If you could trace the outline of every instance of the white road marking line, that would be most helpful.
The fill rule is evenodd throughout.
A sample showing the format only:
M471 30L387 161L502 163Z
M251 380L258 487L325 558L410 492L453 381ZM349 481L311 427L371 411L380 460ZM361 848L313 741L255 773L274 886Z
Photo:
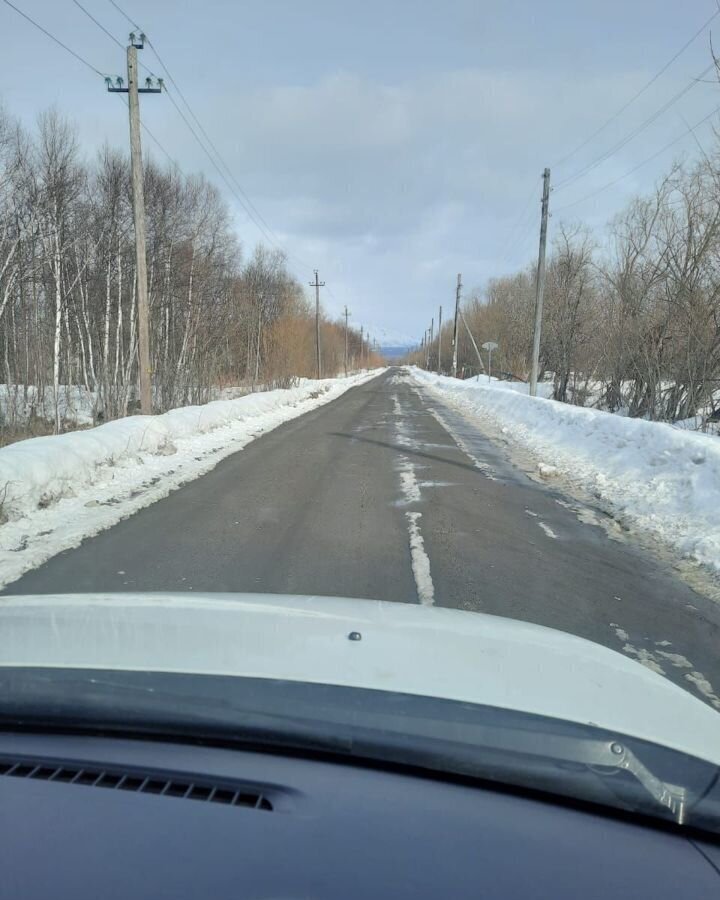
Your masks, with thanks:
M429 558L424 548L424 541L418 523L422 515L420 512L406 512L405 515L408 522L412 568L415 581L418 598L421 605L434 606L434 587L431 575Z
M398 467L400 478L400 484L404 502L409 503L419 502L421 498L420 488L417 481L413 464L407 457L401 457L398 463Z
M430 561L425 549L419 523L422 513L418 511L405 512L407 522L412 569L418 600L421 605L434 606L434 587L430 570ZM401 455L397 464L400 480L400 486L403 497L402 503L416 503L421 501L421 491L416 475L416 468L409 457ZM418 442L407 435L405 419L398 418L395 423L396 437L399 443L409 447L418 448ZM403 415L403 410L398 398L394 395L392 399L395 413L398 417ZM425 482L425 486L432 486L434 482Z
M545 532L547 536L553 539L557 540L558 536L551 527L544 522L538 520L538 526Z

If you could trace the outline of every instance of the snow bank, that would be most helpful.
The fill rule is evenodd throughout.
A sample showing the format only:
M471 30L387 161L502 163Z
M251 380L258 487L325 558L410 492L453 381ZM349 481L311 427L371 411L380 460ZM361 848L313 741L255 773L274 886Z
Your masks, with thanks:
M157 501L181 485L210 471L221 459L237 451L259 435L337 397L350 388L377 376L383 369L341 378L318 381L303 379L297 387L247 395L237 399L216 401L200 406L180 408L158 416L134 416L111 422L88 430L21 441L0 449L0 506L3 522L0 526L0 587L61 551L78 545L84 538L105 529L143 507Z
M549 478L559 474L606 502L624 523L653 535L688 556L720 572L720 442L716 437L685 431L666 424L618 416L606 412L564 404L547 399L532 398L505 382L459 381L412 368L412 375L459 409L499 429L507 439L529 450L537 461L539 471Z

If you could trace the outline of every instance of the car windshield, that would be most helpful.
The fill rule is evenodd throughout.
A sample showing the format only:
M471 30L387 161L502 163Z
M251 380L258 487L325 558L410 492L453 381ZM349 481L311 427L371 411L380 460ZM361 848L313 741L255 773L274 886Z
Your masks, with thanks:
M0 726L11 731L28 722L149 732L151 725L299 746L529 788L720 832L720 654L720 89L713 41L720 9L708 0L691 11L671 3L425 3L191 3L96 0L1 0L0 164Z

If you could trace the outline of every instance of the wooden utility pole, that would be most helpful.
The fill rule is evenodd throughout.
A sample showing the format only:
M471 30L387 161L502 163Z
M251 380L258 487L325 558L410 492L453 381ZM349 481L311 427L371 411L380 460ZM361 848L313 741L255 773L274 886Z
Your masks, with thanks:
M150 329L147 272L145 213L140 125L139 93L160 93L163 85L162 79L158 79L155 88L151 78L145 79L145 87L139 88L137 50L144 47L145 35L131 33L129 37L130 42L127 48L127 89L123 85L123 78L117 77L114 86L111 78L105 78L108 92L128 93L128 99L134 225L135 237L138 328L138 359L140 402L141 413L148 415L152 413L152 375L150 349Z
M344 369L346 378L348 374L348 318L350 314L347 309L347 305L345 305L344 310L345 325L344 340Z
M320 309L319 288L325 286L325 282L318 281L318 270L314 270L315 280L309 284L315 287L316 303L316 377L320 380L322 371L321 362L321 351L320 328Z
M530 383L530 396L536 396L539 370L539 358L541 338L545 278L547 227L550 186L550 168L545 168L543 175L543 187L539 252L536 282L536 294L535 317L533 348Z
M362 371L363 365L364 340L364 326L361 326L360 331L360 368Z
M451 370L452 377L457 377L458 353L458 324L460 305L460 300L462 287L461 274L458 274L457 279L455 310L453 340L452 371Z
M442 374L441 353L442 329L442 304L439 308L438 327L438 340L437 363L437 374Z

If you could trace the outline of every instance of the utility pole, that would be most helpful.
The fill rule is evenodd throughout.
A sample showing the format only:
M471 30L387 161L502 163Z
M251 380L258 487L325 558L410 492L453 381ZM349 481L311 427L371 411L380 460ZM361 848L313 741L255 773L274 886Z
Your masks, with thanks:
M325 282L318 281L318 270L314 270L315 281L308 284L315 287L316 303L316 375L317 379L321 379L321 351L320 328L320 309L319 288L325 286Z
M361 326L360 333L360 368L362 371L363 365L363 361L364 339L364 326Z
M111 77L105 77L108 92L127 93L128 97L133 203L136 256L136 279L137 289L139 380L141 412L146 415L152 414L152 375L150 355L150 331L147 274L145 212L140 127L139 93L161 93L163 85L162 79L157 79L157 86L153 86L153 78L147 78L142 89L138 84L138 73L137 50L144 47L145 34L130 33L127 51L127 87L123 87L123 78L117 76L114 86Z
M539 363L545 278L546 247L550 184L550 168L545 168L543 174L543 187L540 236L536 286L535 324L534 328L533 351L530 382L530 395L536 397Z
M434 318L435 317L431 318L430 335L430 347L428 355L428 364L429 362L428 368L430 368L430 364L432 361L432 357L431 359L432 354L434 339Z
M462 287L461 274L458 274L457 279L456 297L454 322L453 341L452 369L451 373L452 377L457 377L458 351L458 322L460 307L460 300Z
M348 318L350 314L347 309L347 305L345 305L344 310L345 325L344 340L344 366L345 378L348 374Z
M442 304L439 308L438 329L437 373L438 375L442 374L441 353L442 327Z

